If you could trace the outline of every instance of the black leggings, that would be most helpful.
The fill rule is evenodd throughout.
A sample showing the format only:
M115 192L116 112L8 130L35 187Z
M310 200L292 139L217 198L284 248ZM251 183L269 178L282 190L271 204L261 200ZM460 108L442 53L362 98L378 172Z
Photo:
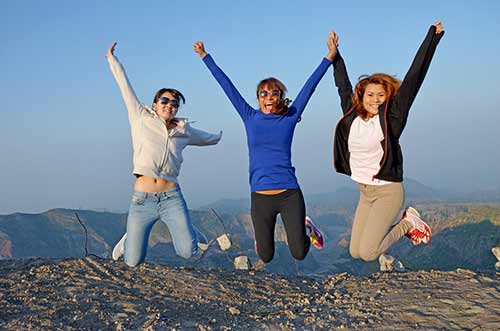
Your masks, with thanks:
M310 247L310 242L309 238L306 234L305 223L305 205L303 196L300 189L289 189L281 193L274 195L267 195L251 192L251 213L257 247L258 254L263 261L267 263L271 261L274 255L274 235L277 215L280 214L285 228L289 248L293 257L298 260L303 260L306 256Z

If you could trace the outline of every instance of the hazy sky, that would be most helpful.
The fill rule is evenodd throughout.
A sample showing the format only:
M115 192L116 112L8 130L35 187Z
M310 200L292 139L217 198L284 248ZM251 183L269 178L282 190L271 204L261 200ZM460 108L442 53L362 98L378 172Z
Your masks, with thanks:
M239 117L192 47L194 41L203 40L207 49L251 104L256 105L255 88L258 81L271 75L284 80L292 100L327 51L326 38L333 28L340 36L340 46L353 84L361 74L384 72L404 76L429 26L438 19L442 20L446 33L439 46L425 81L415 102L401 142L405 159L405 175L433 187L468 191L478 189L500 187L500 129L500 67L499 63L500 1L443 0L439 1L220 1L0 1L0 97L3 105L0 111L0 214L15 212L39 212L56 207L127 210L133 185L130 131L125 107L104 55L113 40L119 42L116 51L141 101L150 104L155 91L162 87L176 87L188 97L179 114L197 122L194 126L211 131L224 130L223 140L216 146L205 148L191 147L186 150L180 182L190 208L224 198L248 197L248 154L244 129ZM295 133L293 149L293 160L302 189L307 194L332 191L351 182L347 177L335 173L332 168L332 132L342 113L330 68L313 96Z

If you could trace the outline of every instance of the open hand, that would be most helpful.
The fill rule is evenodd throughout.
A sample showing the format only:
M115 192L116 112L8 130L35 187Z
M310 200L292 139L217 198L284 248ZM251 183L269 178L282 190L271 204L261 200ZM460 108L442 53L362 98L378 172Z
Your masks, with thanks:
M329 51L326 57L327 58L330 60L333 60L337 52L339 43L339 38L337 34L333 31L331 31L328 37L327 42L327 46Z

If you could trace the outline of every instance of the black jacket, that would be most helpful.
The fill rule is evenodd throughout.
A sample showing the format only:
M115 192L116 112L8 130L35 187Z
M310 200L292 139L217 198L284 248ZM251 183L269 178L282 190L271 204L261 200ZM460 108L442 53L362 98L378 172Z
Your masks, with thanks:
M437 46L444 32L435 35L435 26L431 26L424 41L420 47L410 68L403 80L397 93L393 99L382 104L379 108L380 122L385 139L381 142L384 152L379 171L373 178L394 182L403 182L403 157L399 143L399 139L406 124L410 108L423 81ZM338 52L333 61L334 71L334 78L341 100L341 105L344 115L337 124L334 136L334 166L336 171L350 176L351 172L349 160L348 138L352 123L358 115L352 108L352 97L353 91L342 56Z

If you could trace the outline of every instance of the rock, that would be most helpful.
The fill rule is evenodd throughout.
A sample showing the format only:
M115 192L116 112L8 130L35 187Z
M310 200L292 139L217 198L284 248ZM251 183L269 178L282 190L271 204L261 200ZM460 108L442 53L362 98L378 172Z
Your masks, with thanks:
M204 251L208 250L209 246L210 248L209 244L205 244L205 243L198 242L197 244L198 248L202 251Z
M439 301L440 301L447 304L451 305L455 305L455 301L454 300L446 299L439 299Z
M395 259L391 256L382 254L379 258L380 270L382 272L391 272L393 269L393 263Z
M231 314L234 315L240 315L241 312L237 308L231 307L228 309Z
M406 271L404 266L401 261L400 261L396 259L392 256L387 254L383 254L379 257L380 271L383 272L392 272L390 271L404 272Z
M118 313L115 315L115 319L127 318L129 316L125 313Z
M234 263L235 269L242 270L248 270L249 268L249 262L248 257L243 255L244 256L239 256L234 259Z
M294 313L290 310L285 310L284 312L286 316L290 319L294 319L296 318L296 314Z
M265 263L261 260L260 259L254 263L253 266L253 270L257 271L264 270L265 268Z
M500 272L500 261L496 263L495 266L495 270Z
M457 268L456 271L457 273L465 275L472 276L473 276L477 274L473 271L465 269Z
M395 260L394 264L393 262L394 269L395 271L400 272L404 272L406 271L404 266L401 261L397 260Z
M217 241L222 251L228 250L231 246L231 242L228 234L223 234L217 238Z

